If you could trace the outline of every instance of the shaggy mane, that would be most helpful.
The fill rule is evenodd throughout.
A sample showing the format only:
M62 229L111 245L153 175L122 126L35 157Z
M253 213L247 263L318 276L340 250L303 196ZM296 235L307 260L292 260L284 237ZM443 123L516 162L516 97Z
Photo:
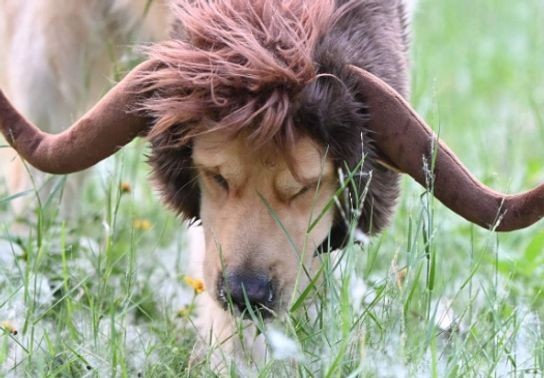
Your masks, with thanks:
M175 0L172 5L174 14L182 29L177 37L149 48L150 59L155 60L160 68L141 77L145 91L152 91L156 94L143 104L143 109L154 117L155 124L149 133L150 139L166 132L176 134L176 146L184 145L195 135L211 131L223 130L235 136L242 132L246 133L253 146L261 146L270 142L291 144L295 137L294 123L292 117L296 95L317 76L312 54L317 43L330 24L335 6L335 0Z

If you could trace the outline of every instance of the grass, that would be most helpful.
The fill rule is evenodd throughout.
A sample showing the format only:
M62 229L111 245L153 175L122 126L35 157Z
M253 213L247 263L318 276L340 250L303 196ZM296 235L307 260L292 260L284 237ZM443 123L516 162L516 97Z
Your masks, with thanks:
M295 301L293 312L275 321L268 335L271 356L265 365L246 374L257 376L347 377L460 376L542 376L544 372L544 298L541 279L544 275L544 236L541 223L522 231L499 235L466 223L428 195L409 179L405 179L398 211L391 227L366 245L351 245L333 260L325 254L320 284L312 284L306 295L323 299L312 309L305 300ZM53 198L43 198L32 217L26 219L29 233L18 237L13 231L9 205L14 198L0 195L0 376L144 376L149 377L210 376L208 363L188 364L195 339L189 311L194 295L182 280L186 264L184 232L178 221L162 208L147 181L147 168L142 160L143 142L134 143L115 158L99 165L85 185L78 221L65 221L57 212L64 178L52 178L53 186L59 189ZM493 188L513 192L535 186L543 178L544 114L544 6L541 0L528 0L518 4L493 0L456 0L438 1L421 0L414 24L412 103L478 177ZM292 358L282 359L282 348L291 351Z

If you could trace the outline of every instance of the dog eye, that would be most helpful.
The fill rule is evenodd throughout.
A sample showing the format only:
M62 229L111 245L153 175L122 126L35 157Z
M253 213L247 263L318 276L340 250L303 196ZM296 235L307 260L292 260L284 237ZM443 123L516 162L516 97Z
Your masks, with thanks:
M291 200L295 200L296 198L300 197L305 194L309 192L310 190L314 188L314 186L306 186L299 190L293 197L292 195Z
M222 176L219 174L211 174L211 176L215 183L217 184L226 191L228 191L229 187L228 181Z

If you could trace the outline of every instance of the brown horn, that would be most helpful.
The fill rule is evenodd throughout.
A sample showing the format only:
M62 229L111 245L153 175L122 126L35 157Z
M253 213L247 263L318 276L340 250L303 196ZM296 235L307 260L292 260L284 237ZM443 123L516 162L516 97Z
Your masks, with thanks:
M358 77L358 92L369 108L370 118L368 127L379 150L383 153L387 163L414 178L417 182L426 187L434 148L434 195L446 206L466 219L483 227L503 231L512 231L532 225L544 216L544 183L530 191L515 195L507 195L496 192L483 185L466 169L449 148L445 145L397 92L379 78L355 66L349 66ZM424 167L426 158L428 168Z
M155 63L147 61L134 68L126 77L107 93L97 105L68 129L58 135L51 135L43 132L23 117L11 104L0 89L0 130L8 142L25 160L38 169L48 173L61 174L71 173L85 169L95 164L111 155L148 128L149 120L135 113L131 107L135 106L142 97L138 87L138 79L140 74L154 69Z

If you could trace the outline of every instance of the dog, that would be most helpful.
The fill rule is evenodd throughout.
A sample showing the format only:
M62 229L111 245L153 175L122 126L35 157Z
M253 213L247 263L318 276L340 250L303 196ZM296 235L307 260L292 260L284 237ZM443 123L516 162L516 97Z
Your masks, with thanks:
M171 7L174 21L170 39L148 48L148 59L135 68L70 129L54 136L42 132L23 117L0 91L0 130L20 156L42 171L60 174L82 171L110 155L139 135L147 138L151 146L150 162L154 182L167 206L185 219L202 223L204 248L200 268L207 290L201 300L202 314L198 320L203 338L230 355L236 354L235 319L253 314L266 319L286 311L293 297L305 287L319 265L314 255L343 247L355 232L372 235L386 227L393 213L399 192L399 175L404 172L429 189L441 202L472 223L499 231L517 230L536 222L544 216L544 185L519 195L504 195L493 191L477 181L407 103L409 83L409 29L406 3L400 0L173 0Z

